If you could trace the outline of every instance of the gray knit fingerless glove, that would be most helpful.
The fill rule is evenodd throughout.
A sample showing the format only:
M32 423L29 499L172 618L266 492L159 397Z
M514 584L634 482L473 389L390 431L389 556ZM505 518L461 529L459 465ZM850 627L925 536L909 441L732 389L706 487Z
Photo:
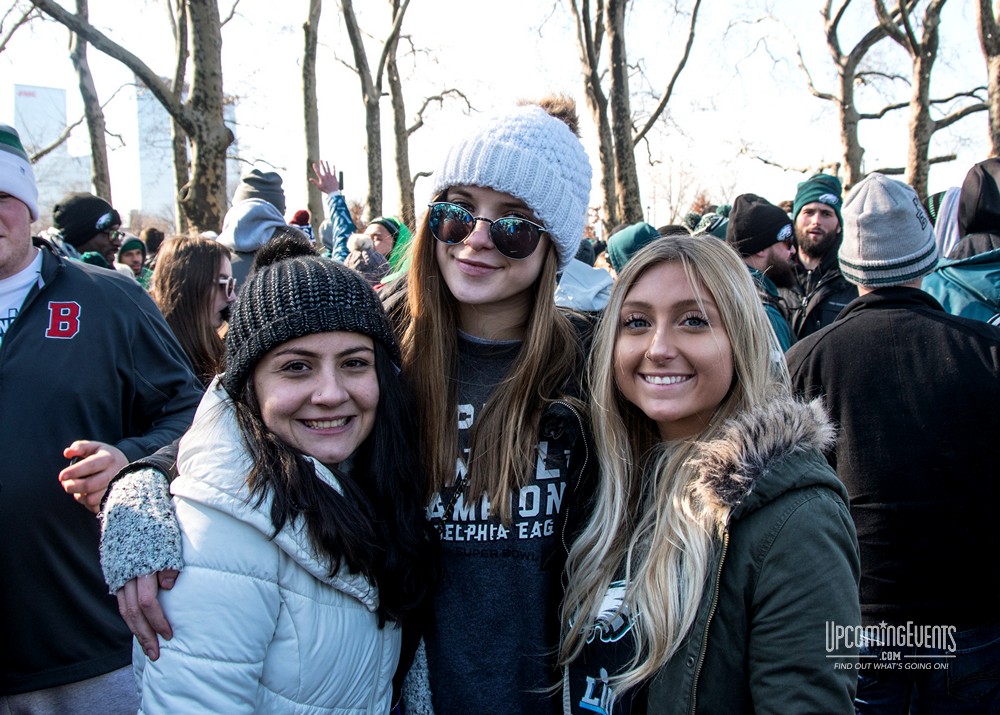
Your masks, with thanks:
M151 468L144 468L122 476L113 482L101 513L102 532L100 546L101 566L111 594L119 590L126 582L139 576L167 569L181 569L183 565L181 535L171 500L167 478L162 472Z
M402 687L402 699L406 715L434 715L427 657L424 640L422 638L415 653L413 662L404 680Z

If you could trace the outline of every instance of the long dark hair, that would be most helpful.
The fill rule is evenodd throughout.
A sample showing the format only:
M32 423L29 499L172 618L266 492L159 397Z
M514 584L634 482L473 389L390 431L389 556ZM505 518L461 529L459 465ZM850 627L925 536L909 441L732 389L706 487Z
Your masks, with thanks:
M413 399L386 349L375 340L375 370L379 384L379 396L373 430L356 451L350 472L336 471L342 494L317 478L313 464L264 425L250 378L233 398L244 442L254 460L247 481L251 495L258 506L272 494L271 518L276 534L287 524L303 519L314 549L329 560L331 576L343 567L353 573L362 575L379 590L378 618L380 628L387 621L401 623L408 614L416 610L429 596L436 577L435 537L424 515L425 482L418 454Z
M224 344L212 322L214 293L218 288L216 281L222 259L231 257L230 251L223 245L210 239L183 237L177 236L164 242L157 257L150 293L193 365L196 374L205 386L223 369Z

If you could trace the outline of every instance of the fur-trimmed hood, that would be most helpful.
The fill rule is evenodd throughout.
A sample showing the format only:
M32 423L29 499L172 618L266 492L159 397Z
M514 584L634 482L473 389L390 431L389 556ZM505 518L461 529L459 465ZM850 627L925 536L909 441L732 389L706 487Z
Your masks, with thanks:
M777 398L764 406L747 411L731 418L724 424L721 436L703 444L693 457L699 474L695 487L697 495L717 513L720 522L739 517L789 490L820 484L831 487L847 502L847 492L832 470L824 468L823 452L831 448L835 440L835 431L819 399L806 403L787 398ZM795 453L804 458L808 455L819 464L819 468L780 468L791 462L788 458Z

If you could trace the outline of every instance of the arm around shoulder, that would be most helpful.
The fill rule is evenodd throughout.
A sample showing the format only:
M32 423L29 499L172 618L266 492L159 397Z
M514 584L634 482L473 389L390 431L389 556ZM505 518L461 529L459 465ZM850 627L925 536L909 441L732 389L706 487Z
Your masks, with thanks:
M228 713L255 712L265 656L274 634L280 608L277 578L280 558L278 549L263 533L228 514L178 496L176 502L188 567L172 590L161 595L166 614L175 625L174 639L161 645L159 659L154 662L139 656L143 712Z

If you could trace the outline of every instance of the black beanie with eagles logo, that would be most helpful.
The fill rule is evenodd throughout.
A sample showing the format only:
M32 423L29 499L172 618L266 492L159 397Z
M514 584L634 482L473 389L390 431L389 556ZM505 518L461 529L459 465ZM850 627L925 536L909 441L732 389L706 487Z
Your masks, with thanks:
M772 204L765 199L754 194L743 194L735 198L729 216L729 220L726 231L726 240L743 258L752 255L777 243L789 240L793 234L792 223L785 211Z

